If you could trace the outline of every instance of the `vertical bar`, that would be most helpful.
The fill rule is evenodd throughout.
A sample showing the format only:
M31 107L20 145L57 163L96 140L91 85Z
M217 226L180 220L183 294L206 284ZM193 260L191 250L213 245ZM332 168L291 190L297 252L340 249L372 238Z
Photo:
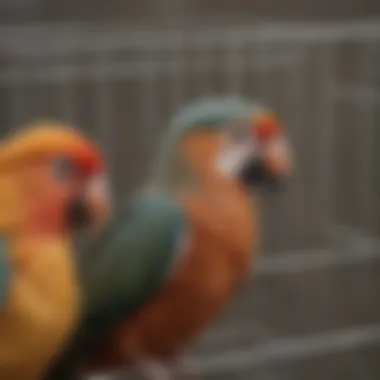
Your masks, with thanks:
M334 124L334 100L332 94L331 83L335 82L335 49L334 45L330 43L326 43L320 50L318 66L320 82L320 103L316 126L319 130L318 149L318 159L320 163L319 168L319 191L321 195L321 203L326 220L326 232L327 236L331 236L336 226L335 207L335 177L333 169L334 163L334 141L335 137Z
M101 57L101 59L95 61L93 68L94 82L94 112L96 132L100 140L106 156L109 163L112 169L113 157L112 153L113 147L113 131L115 127L113 118L112 89L112 84L109 77L108 78L106 69L108 61L106 57Z
M208 96L213 91L211 81L212 69L214 61L210 52L206 53L202 51L200 54L200 58L198 62L196 62L196 70L191 73L197 75L197 82L199 83L197 87L199 90L199 95L204 95Z
M226 32L227 50L226 52L227 56L227 88L228 92L239 94L242 90L242 79L244 74L243 69L242 44L237 35L231 32Z
M257 90L256 94L263 103L269 103L272 101L270 97L270 72L261 65L255 65L255 61L261 62L259 60L264 60L267 55L269 51L275 50L272 41L266 45L259 43L258 44L256 51L253 56L252 60L255 70L257 81Z
M77 104L75 86L76 88L76 81L74 76L61 83L57 83L59 94L59 105L60 111L62 118L66 120L71 123L76 123L79 119L78 115L78 111L76 105Z
M302 139L305 134L303 130L301 133L301 124L304 117L304 104L302 96L307 73L305 65L301 57L302 47L297 45L291 48L293 55L300 59L294 66L284 67L283 72L286 75L282 93L282 100L285 104L285 108L287 112L288 127L287 131L290 143L296 156L294 160L300 164L295 166L296 172L292 181L293 190L292 197L286 205L287 214L292 221L290 224L294 230L299 232L296 238L302 244L302 239L305 234L305 229L311 229L310 222L306 217L305 209L306 205L305 194L301 175L297 175L297 166L301 166L306 154L311 154L305 145L309 142ZM302 125L303 128L307 128L309 125Z
M375 99L367 99L363 98L360 102L359 106L358 123L357 127L360 132L360 150L359 155L361 180L359 181L360 185L360 193L358 199L360 203L361 221L366 232L374 233L376 213L375 215L378 204L378 196L374 190L374 177L376 172L375 159ZM373 83L378 69L376 63L376 46L374 42L369 42L362 45L359 66L360 81L364 88L370 88L375 90Z
M145 77L142 78L143 81L141 89L141 105L140 110L141 114L140 139L141 148L145 151L148 156L150 156L151 151L154 150L156 141L155 142L156 136L155 132L157 131L156 124L158 120L157 107L157 99L156 82L158 70L157 71L156 52L151 48L147 48L145 62L144 61L145 73Z
M283 100L288 110L290 110L289 117L290 125L293 127L287 131L291 140L295 141L300 138L300 129L304 114L302 93L303 94L306 77L305 73L307 68L305 65L302 53L303 46L298 45L291 48L292 53L297 59L296 63L283 68L284 74L286 74L286 83L285 87L287 90Z
M59 103L59 112L64 119L71 123L75 123L79 121L79 112L77 108L77 99L76 84L82 73L81 67L73 64L71 70L67 70L68 72L67 78L57 83L60 86L58 99ZM60 56L64 57L65 62L69 64L70 63L75 62L75 54L70 47L72 46L71 36L60 34L56 36L58 47L58 52Z
M185 51L181 50L185 48L185 36L183 31L179 30L177 33L177 38L181 41L179 45L183 48L177 52L173 52L173 55L179 59L175 59L176 65L175 70L173 70L171 81L171 112L175 112L176 109L182 105L185 96L184 91L184 84L185 64L186 60L185 59Z
M9 90L10 98L10 129L17 128L26 121L27 107L27 103L25 87L27 79L27 75L26 68L19 65L12 73L12 77L9 82L10 86Z

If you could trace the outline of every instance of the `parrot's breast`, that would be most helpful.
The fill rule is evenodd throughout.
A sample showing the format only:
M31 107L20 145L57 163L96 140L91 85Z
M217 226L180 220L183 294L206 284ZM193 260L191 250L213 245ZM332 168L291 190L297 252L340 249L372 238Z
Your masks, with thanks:
M193 341L219 314L233 296L241 284L250 274L258 243L256 211L249 198L237 192L236 194L228 194L227 199L204 194L188 197L183 200L183 206L187 212L190 222L184 247L187 251L177 269L177 273L167 283L159 294L139 311L132 320L128 320L115 336L111 349L107 354L103 351L103 362L114 355L114 365L132 362L142 356L163 358L175 355Z
M15 271L8 302L5 309L0 313L0 378L6 380L34 380L40 376L42 370L57 353L68 337L75 323L78 312L78 289L76 283L76 277L68 247L60 241L43 242L15 247L13 258Z

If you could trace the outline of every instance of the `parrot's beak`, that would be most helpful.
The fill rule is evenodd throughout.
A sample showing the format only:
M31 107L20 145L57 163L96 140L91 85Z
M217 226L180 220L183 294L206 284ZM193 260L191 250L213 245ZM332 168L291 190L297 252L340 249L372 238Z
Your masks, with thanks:
M286 139L283 133L283 129L281 124L273 114L265 112L259 115L254 115L251 129L255 148L252 151L252 155L246 159L241 172L241 178L248 186L259 186L269 190L281 190L292 172L290 150Z
M287 142L282 138L277 138L268 142L265 148L261 154L251 156L244 164L240 173L241 180L249 187L256 186L260 186L267 190L282 190L288 179L291 175L292 170L291 165L291 159Z
M291 155L288 143L284 137L279 137L269 142L265 150L264 155L264 159L269 172L271 176L281 179L285 180L291 176L292 172L292 162Z
M73 230L77 230L87 228L92 225L93 217L93 213L90 206L83 197L78 197L73 198L69 203L67 209L67 222L69 229Z
M67 210L67 219L69 228L74 230L83 229L99 230L108 220L111 213L111 199L106 181L104 178L97 177L86 184L84 191L77 193L70 201Z

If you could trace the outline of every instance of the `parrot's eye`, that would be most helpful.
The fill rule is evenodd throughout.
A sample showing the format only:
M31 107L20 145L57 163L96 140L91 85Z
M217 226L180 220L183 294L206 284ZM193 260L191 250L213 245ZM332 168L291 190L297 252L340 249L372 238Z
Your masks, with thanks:
M58 157L60 158L56 158L53 162L53 173L56 178L64 180L66 179L70 179L77 175L77 169L75 163L70 159L66 157Z

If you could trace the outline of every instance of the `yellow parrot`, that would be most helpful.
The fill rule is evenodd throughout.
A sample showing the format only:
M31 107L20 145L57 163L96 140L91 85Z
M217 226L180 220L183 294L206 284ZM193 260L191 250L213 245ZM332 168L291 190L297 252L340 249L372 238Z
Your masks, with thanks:
M69 338L80 314L81 302L71 237L74 230L96 226L109 216L109 199L104 182L105 164L99 149L84 136L67 126L56 122L43 122L29 125L19 132L3 140L0 146L0 380L36 380L42 377L46 368Z

